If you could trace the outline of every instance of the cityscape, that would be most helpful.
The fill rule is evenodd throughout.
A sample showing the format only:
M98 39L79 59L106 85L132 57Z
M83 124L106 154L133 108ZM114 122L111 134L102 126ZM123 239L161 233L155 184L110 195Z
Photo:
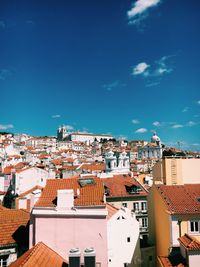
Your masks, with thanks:
M0 5L0 68L1 107L0 126L0 267L185 267L200 267L200 74L200 4L197 0L185 1L150 0L68 1L62 0L24 1L14 1L1 0Z

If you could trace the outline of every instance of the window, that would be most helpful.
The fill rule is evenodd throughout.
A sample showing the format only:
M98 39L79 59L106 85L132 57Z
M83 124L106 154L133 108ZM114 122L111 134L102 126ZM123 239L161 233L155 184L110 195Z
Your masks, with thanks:
M127 209L127 203L122 203L123 207L126 207Z
M194 221L190 221L190 232L193 233L199 233L200 231L199 225L199 221L197 220L192 220Z
M130 237L127 237L127 242L130 242Z
M8 255L4 255L6 256L1 256L0 259L0 267L7 267L8 266L7 263Z
M141 205L141 209L143 210L147 210L147 203L146 202L142 202Z
M139 209L139 203L138 202L134 202L133 205L133 209L134 211L138 211Z
M148 219L146 218L142 218L142 227L148 227Z

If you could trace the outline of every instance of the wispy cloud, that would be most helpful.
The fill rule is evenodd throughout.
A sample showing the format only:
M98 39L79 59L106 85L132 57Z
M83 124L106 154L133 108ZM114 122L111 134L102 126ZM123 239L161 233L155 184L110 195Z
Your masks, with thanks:
M173 70L173 66L172 68L173 63L171 59L171 58L175 56L176 55L167 55L169 56L164 56L162 57L158 60L156 60L150 64L146 63L148 62L143 62L139 63L133 67L132 68L132 75L135 76L140 76L144 78L147 83L146 82L146 87L150 87L158 85L161 81L163 77L164 76L171 73Z
M13 72L9 69L1 69L0 72L0 80L5 80L11 76L12 76Z
M191 127L195 126L199 124L198 122L190 121L188 122L187 122L186 126Z
M182 111L183 113L188 112L189 108L190 107L185 107Z
M148 130L145 128L140 128L136 130L135 133L146 133Z
M198 104L200 105L200 100L198 100L197 103Z
M5 130L14 128L13 124L0 124L0 130Z
M134 124L139 124L141 122L137 119L133 119L131 122Z
M69 130L74 130L74 127L70 125L63 125L66 127L66 131L67 130L71 131Z
M5 29L6 28L6 24L5 21L1 20L0 21L0 29Z
M129 20L129 24L138 24L147 17L148 13L148 10L153 7L157 6L161 1L162 0L137 0L132 6L132 7L127 13L128 18Z
M58 115L53 115L50 117L55 118L60 118L62 116L60 115L56 114Z
M176 124L171 127L171 128L175 129L182 128L185 126L181 124Z
M132 73L134 75L141 75L146 76L148 75L148 71L146 70L151 66L147 64L148 63L142 62L140 63L135 66L134 67Z
M153 126L160 127L161 125L162 124L158 121L156 121L152 123Z
M126 86L126 84L121 82L120 80L117 80L110 83L106 84L105 83L102 87L104 88L108 91L110 91L116 88L122 88Z

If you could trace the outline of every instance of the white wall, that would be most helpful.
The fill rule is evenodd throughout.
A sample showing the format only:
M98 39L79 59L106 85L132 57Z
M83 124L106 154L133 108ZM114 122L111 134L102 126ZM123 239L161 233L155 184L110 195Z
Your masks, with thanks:
M46 171L35 167L16 173L16 180L15 189L15 193L19 195L20 194L32 188L37 185L39 185L43 187L46 185L46 181L49 177L49 173Z
M108 246L108 267L124 267L124 263L131 263L131 261L139 262L140 256L140 252L137 245L139 237L139 223L129 209L122 208L118 211L108 220L107 224ZM130 242L128 242L127 238L130 238ZM133 265L136 266L138 265Z
M179 246L179 241L177 240L179 237L179 224L177 219L176 218L172 218L171 226L172 240L172 245L175 246Z

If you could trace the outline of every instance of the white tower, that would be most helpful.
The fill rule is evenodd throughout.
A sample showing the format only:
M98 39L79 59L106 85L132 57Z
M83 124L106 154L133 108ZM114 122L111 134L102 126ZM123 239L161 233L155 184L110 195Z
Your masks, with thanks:
M125 151L121 153L120 153L118 157L114 156L114 152L110 151L105 155L106 168L106 172L114 173L119 174L119 173L123 174L127 174L130 170L130 166L129 157L128 157L126 152Z

